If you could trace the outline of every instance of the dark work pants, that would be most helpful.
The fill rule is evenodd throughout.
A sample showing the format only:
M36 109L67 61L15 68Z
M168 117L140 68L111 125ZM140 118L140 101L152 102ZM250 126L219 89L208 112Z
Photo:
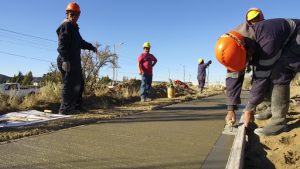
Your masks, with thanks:
M144 99L149 97L151 87L152 81L152 75L148 75L145 74L141 75L141 81L140 94L141 98L143 98Z
M81 71L74 71L66 72L62 71L62 93L61 91L62 100L60 108L60 112L68 112L73 110L81 106L82 100L82 95L84 86L84 84Z
M205 78L204 80L202 79L200 80L198 80L198 87L199 89L204 88L205 84Z
M274 68L273 69L271 77L271 80L274 85L289 85L292 79L295 77L296 73L300 72L300 55L290 52L292 51L285 50L282 54L280 59L277 62Z
M70 72L66 72L62 70L62 63L60 59L58 57L58 69L60 70L61 74L62 82L62 86L61 97L62 97L60 109L59 111L62 113L67 113L75 109L77 109L81 108L82 100L82 96L84 89L84 81L82 73L81 67L74 69L77 66L71 65L71 70Z

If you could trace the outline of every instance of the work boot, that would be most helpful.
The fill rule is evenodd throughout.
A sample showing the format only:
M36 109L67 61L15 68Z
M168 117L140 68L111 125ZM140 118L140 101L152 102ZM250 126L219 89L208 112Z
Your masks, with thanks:
M286 119L286 115L288 111L289 107L290 90L289 85L274 85L273 92L272 90L271 107L272 117L268 123L265 127L254 130L254 133L260 136L264 135L265 136L276 135L282 133L280 132L288 131L287 123Z
M271 98L273 87L272 83L270 86L271 87L267 89L264 95L264 101L257 106L256 109L257 112L262 112L260 113L259 113L254 116L256 118L254 119L261 120L266 120L272 117L271 108Z
M260 120L266 120L272 117L271 108L272 107L267 107L265 111L264 109L264 112L260 113L254 115L255 119Z

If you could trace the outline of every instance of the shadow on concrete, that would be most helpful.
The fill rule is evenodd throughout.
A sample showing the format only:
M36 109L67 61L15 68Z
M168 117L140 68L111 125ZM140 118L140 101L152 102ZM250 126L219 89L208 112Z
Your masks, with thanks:
M222 120L224 119L226 114L222 112L218 111L220 113L216 113L216 111L211 111L214 110L226 110L226 106L222 104L218 105L214 105L205 107L194 107L196 106L191 107L187 106L183 107L177 106L165 107L161 109L153 111L139 113L135 115L109 120L101 121L98 122L101 123L112 123L133 122L145 122L166 121L192 121L213 120Z
M218 105L210 106L202 107L204 106L198 107L200 106L196 107L175 107L177 106L171 107L166 107L162 108L162 110L181 111L179 110L189 111L194 110L192 111L199 110L224 110L225 112L226 108L226 105L224 104L220 104Z

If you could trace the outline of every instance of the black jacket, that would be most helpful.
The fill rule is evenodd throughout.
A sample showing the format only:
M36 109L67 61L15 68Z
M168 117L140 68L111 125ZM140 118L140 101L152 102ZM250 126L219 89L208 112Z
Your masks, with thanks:
M83 40L79 32L79 28L78 25L75 25L70 22L66 21L64 21L58 28L56 31L58 36L58 49L57 49L59 54L58 58L61 62L65 61L69 61L71 65L71 70L81 70L81 49L83 49L94 50L95 48L92 44L87 42Z

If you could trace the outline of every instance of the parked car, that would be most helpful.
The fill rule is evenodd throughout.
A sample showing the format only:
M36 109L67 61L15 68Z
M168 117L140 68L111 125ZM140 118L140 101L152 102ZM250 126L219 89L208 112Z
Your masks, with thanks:
M35 87L33 88L28 88L20 87L22 86L18 83L3 83L5 84L0 84L0 94L8 95L11 96L24 97L28 95L37 93L39 90L39 89Z

